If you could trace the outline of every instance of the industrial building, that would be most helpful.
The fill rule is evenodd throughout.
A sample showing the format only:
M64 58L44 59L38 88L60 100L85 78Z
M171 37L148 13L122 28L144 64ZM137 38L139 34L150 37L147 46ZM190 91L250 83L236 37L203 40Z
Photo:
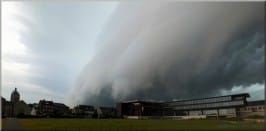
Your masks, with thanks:
M251 101L247 103L247 105L241 108L240 109L240 116L244 117L257 116L264 116L265 114L265 110L264 112L265 106L265 101L263 100L259 100L261 101Z
M247 93L241 93L243 94L238 94L222 96L205 98L198 99L184 100L165 102L155 102L141 101L137 100L117 103L117 113L120 117L131 118L160 118L164 117L169 118L195 118L218 117L239 117L243 114L242 109L250 105L246 99L251 96ZM259 104L263 106L264 101ZM261 109L264 110L264 108Z

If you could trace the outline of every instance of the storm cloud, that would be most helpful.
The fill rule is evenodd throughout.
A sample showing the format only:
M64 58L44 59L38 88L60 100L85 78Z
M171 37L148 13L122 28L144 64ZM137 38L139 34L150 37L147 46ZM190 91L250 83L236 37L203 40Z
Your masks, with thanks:
M83 66L90 60L94 53L93 44L96 37L109 17L118 2L76 1L78 2L71 1L63 3L59 1L55 2L47 1L5 1L2 6L3 8L3 28L2 32L3 36L2 47L2 94L6 99L10 98L10 94L16 85L21 95L21 99L28 103L35 103L42 99L51 100L65 103L65 96L69 91Z
M97 38L94 57L82 70L70 97L70 103L80 103L98 105L112 105L118 101L134 99L157 100L165 101L175 99L184 99L220 95L222 90L230 90L236 86L248 87L254 84L264 84L264 4L257 2L255 3L247 2L172 2L157 2L153 3L137 2L121 2L112 15L105 27Z

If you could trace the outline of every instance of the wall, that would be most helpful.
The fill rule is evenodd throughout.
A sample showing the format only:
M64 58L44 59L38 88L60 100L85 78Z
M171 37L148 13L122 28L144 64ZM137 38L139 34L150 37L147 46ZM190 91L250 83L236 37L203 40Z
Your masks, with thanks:
M260 105L256 106L247 106L240 109L240 116L242 117L257 116L255 115L260 116L264 116L264 105Z

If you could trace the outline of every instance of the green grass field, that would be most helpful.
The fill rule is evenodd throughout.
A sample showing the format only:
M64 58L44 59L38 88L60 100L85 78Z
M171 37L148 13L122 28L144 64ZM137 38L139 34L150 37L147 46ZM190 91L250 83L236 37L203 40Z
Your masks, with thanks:
M5 119L1 119L1 126L3 127L5 124Z
M22 127L26 129L81 129L104 130L126 130L124 129L131 130L161 130L166 129L164 130L181 129L241 129L241 130L245 129L249 130L254 129L260 129L264 128L264 123L249 122L232 120L212 120L208 119L204 120L161 120L157 119L141 120L118 119L55 119L49 118L51 119L20 119L18 120Z

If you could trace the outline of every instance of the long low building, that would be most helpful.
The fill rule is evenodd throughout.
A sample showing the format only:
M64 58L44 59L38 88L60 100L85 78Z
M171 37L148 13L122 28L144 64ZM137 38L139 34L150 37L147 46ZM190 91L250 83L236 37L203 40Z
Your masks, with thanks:
M265 100L261 100L257 101L251 101L247 103L247 105L241 108L240 109L240 116L245 117L253 117L251 116L255 117L264 116L266 112L264 111L265 107Z
M218 117L240 117L242 113L241 112L243 108L248 105L247 98L251 96L247 93L241 93L243 94L238 94L222 96L205 98L198 99L184 100L165 102L156 102L144 101L136 100L117 103L117 114L121 117L133 118L137 118L152 117L152 118L159 117L159 118L164 117L191 116Z

